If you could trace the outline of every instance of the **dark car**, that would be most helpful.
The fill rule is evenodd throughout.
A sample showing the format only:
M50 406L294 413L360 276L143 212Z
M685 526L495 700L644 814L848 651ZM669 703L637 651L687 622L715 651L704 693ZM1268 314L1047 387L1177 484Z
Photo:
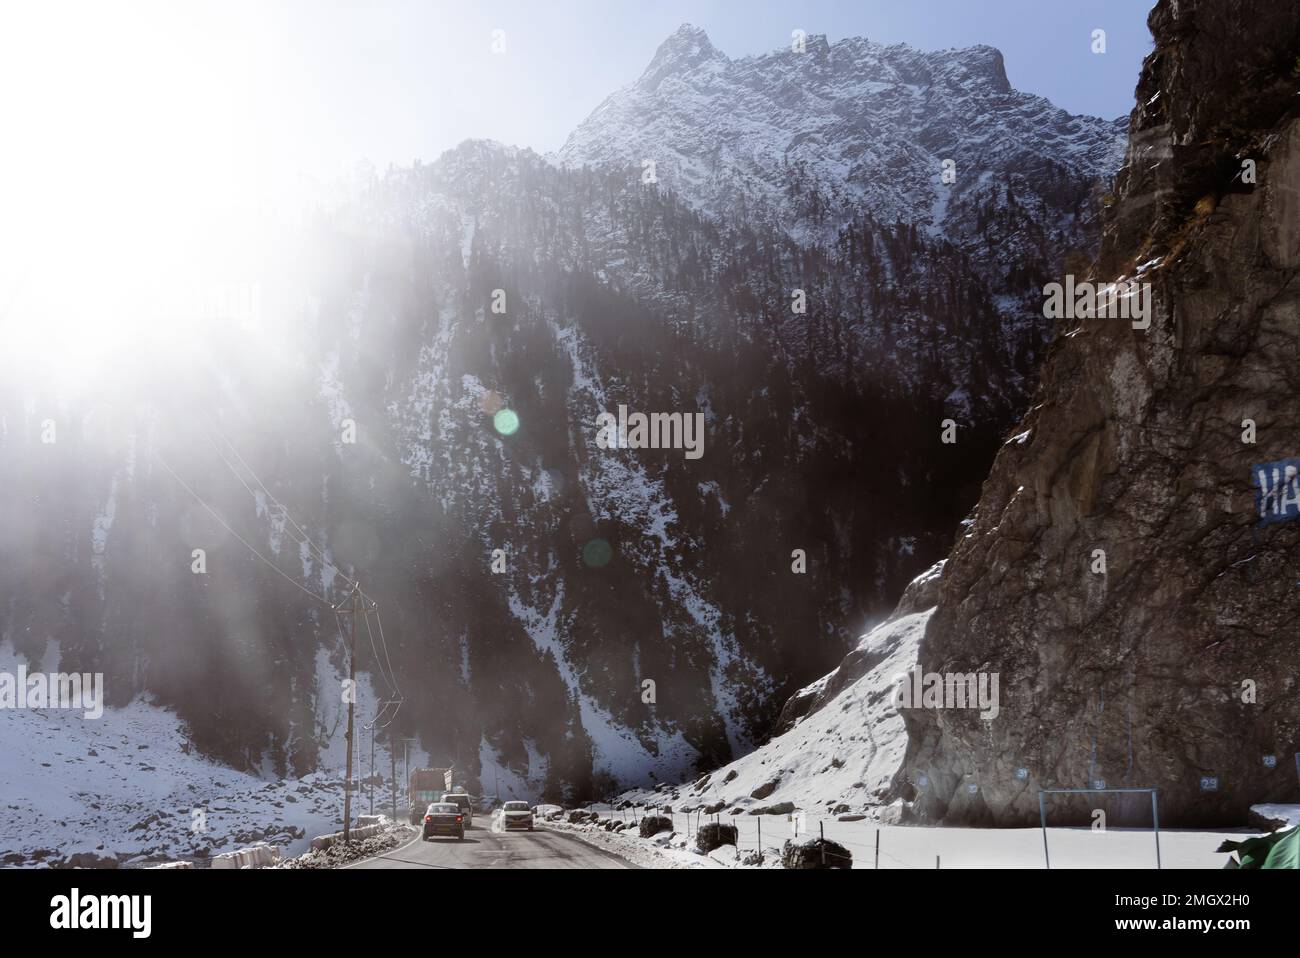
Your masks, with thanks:
M472 799L468 794L458 792L446 794L441 801L447 803L451 803L457 805L460 809L463 816L466 827L471 827L473 822L473 810Z
M527 802L519 801L511 801L504 803L502 809L502 827L504 832L513 829L525 829L529 831L534 831L534 819L533 812Z
M423 821L422 839L427 841L436 836L443 835L463 840L465 831L464 818L458 805L448 802L430 804L426 810Z

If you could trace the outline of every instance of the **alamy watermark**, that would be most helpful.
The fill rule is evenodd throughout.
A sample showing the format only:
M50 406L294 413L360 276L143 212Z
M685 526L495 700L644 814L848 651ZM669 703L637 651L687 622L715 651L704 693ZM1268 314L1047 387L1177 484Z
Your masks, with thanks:
M981 718L990 721L996 718L1000 711L999 696L1000 673L973 672L967 673L922 673L917 667L908 672L893 676L896 684L893 701L897 708L956 709L979 709Z
M628 413L626 404L619 404L617 416L609 412L602 412L596 416L597 431L596 444L599 449L629 448L634 449L684 449L686 459L694 460L703 457L705 418L704 413Z
M18 673L0 672L0 709L63 709L82 710L84 719L99 719L103 713L103 673L28 673L26 666L19 666Z
M1087 281L1076 283L1073 274L1066 274L1064 283L1051 282L1043 287L1044 302L1043 316L1050 319L1073 318L1127 319L1131 321L1133 329L1148 330L1151 320L1151 286L1150 282L1124 281L1102 284L1096 284Z

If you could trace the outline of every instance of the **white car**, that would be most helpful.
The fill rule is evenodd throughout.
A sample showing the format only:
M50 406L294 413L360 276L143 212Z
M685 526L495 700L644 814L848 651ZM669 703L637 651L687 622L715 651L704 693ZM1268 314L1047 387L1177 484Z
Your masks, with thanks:
M501 814L503 831L508 831L512 829L525 829L529 831L534 831L534 819L532 810L526 801L510 801L503 804Z

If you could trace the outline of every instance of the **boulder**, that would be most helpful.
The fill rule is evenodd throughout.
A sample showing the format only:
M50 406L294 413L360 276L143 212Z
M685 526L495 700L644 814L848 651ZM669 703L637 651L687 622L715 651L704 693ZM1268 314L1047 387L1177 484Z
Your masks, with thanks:
M640 820L638 827L640 837L648 838L665 831L672 832L673 826L672 820L664 816L648 815Z
M788 815L796 811L796 806L791 802L782 802L768 806L760 806L750 809L748 814L753 815Z
M710 822L700 826L696 834L696 846L700 853L706 854L723 845L735 846L737 842L737 829L734 825L715 823Z
M841 869L852 868L852 855L847 848L831 840L813 836L805 838L786 840L782 848L781 857L782 867L789 869Z

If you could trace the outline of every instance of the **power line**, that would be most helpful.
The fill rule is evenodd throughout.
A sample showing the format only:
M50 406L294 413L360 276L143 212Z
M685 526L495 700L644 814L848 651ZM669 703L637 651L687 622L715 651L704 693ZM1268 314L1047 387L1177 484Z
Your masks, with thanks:
M200 496L186 483L177 474L160 454L155 451L155 457L180 485L187 491L233 536L260 560L269 566L278 574L297 588L313 598L330 606L329 600L304 586L273 563L244 539Z
M365 619L367 633L374 657L376 666L385 682L393 693L400 696L400 694L395 685L395 681L385 674L382 663L380 662L378 649L376 648L373 631L370 624L369 617L369 612L366 612ZM373 605L373 601L362 593L363 597L370 601Z
M331 569L352 588L358 584L327 558L325 552L308 535L303 527L296 522L289 511L271 492L255 471L242 456L234 445L214 421L213 428L231 453L252 477L269 501L280 510L282 516L302 538L300 540L291 534L290 538L300 545L306 545L310 553L317 557L323 565ZM210 433L206 435L209 441L226 466L256 500L256 494L220 450Z
M376 620L380 634L380 644L383 649L385 661L388 667L389 673L392 677L392 685L395 693L401 698L401 694L397 687L395 670L392 667L388 649L382 626L382 617L378 605L372 598Z
M278 500L214 420L212 427L232 454L249 474L270 502L278 509L285 520L301 537L301 541L290 532L289 537L298 544L307 546L309 553L317 557L324 566L331 569L350 586L359 590L359 584L348 576L326 557L324 550L317 546L304 529L292 516L286 506ZM381 665L369 621L369 610L366 614L367 631L377 667L386 685L400 700L401 696L382 627L382 620L376 602L363 594L373 607L380 633L380 641L384 654ZM235 477L255 500L257 495L222 452L210 433L206 435L218 456ZM388 667L385 673L384 663Z

